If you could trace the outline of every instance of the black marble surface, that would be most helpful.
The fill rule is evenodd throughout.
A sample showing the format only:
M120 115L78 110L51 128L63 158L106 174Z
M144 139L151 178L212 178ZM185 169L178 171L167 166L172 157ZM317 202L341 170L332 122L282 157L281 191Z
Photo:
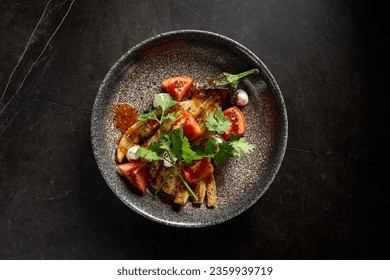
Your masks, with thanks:
M388 203L389 185L387 155L388 143L384 84L378 75L380 38L374 35L378 25L377 16L367 2L350 0L232 1L118 1L92 1L54 0L20 1L0 0L0 259L7 259L244 259L390 259ZM149 221L128 209L110 190L97 169L90 143L90 119L93 102L102 79L118 58L131 47L143 40L159 33L179 29L200 29L216 32L237 40L258 55L273 73L283 92L289 117L289 139L284 161L274 182L264 196L249 210L228 222L216 226L199 229L172 228Z

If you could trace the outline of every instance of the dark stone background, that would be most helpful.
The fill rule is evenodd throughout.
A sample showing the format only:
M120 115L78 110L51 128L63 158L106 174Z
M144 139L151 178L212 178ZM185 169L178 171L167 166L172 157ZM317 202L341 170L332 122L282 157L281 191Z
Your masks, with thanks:
M0 259L183 259L386 259L390 258L388 202L389 198L388 130L384 86L386 79L379 78L381 36L377 36L379 17L367 2L354 0L228 1L119 1L86 1L56 0L20 1L0 0L0 93L3 97L0 106ZM289 117L289 139L284 161L274 182L264 196L249 210L228 222L212 227L200 229L172 228L149 221L128 209L108 188L96 167L90 143L90 121L92 105L102 79L118 58L131 47L143 40L159 33L179 29L200 29L216 32L237 40L258 55L273 73L283 92Z

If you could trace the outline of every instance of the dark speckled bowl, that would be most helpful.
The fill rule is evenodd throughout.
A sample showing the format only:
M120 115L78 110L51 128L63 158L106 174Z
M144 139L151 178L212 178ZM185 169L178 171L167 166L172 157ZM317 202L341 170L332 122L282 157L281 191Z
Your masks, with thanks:
M282 95L276 81L261 60L245 47L231 39L214 33L192 30L185 30L160 34L135 46L120 58L107 74L99 90L93 107L91 133L93 149L98 166L104 178L111 189L125 204L138 213L152 220L168 225L183 227L200 227L214 225L230 219L246 210L262 196L273 180L281 164L287 144L287 115ZM243 80L239 85L249 94L250 102L243 110L247 121L246 139L256 146L255 151L247 156L232 159L225 165L217 167L215 173L217 185L217 207L209 209L204 205L198 208L189 203L178 210L148 192L141 196L131 191L128 184L118 176L115 160L115 150L120 133L113 124L109 106L118 103L130 103L141 112L150 108L153 94L160 91L160 84L163 79L177 75L190 75L197 81L203 81L222 72L238 73L252 68L258 68L261 72L260 76L251 76Z

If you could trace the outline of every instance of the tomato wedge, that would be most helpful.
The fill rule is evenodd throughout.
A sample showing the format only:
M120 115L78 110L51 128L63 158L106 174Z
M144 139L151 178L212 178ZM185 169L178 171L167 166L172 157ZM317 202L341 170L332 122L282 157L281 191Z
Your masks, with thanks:
M190 142L194 142L203 136L203 134L199 125L195 118L191 113L187 112L185 112L185 114L174 122L172 125L173 130L174 129L178 129L181 125L183 128L183 132Z
M225 140L229 141L231 134L235 134L239 136L243 136L245 134L246 130L246 121L244 115L240 109L239 109L235 106L232 107L223 111L223 113L229 120L232 124L231 128L229 131L225 132L223 136L224 136Z
M175 100L179 102L185 97L188 91L193 84L193 81L191 77L185 76L177 76L179 77L174 77L167 79L162 82L162 86L165 92L170 93Z
M223 139L224 137L227 142L229 140L231 135L235 134L239 136L243 136L245 134L246 128L246 122L243 112L235 106L228 108L223 113L229 120L232 124L232 126L229 131L228 131L223 134Z
M208 177L213 173L214 169L210 158L203 158L203 159L195 161L194 161L187 167L183 166L181 169L185 180L190 184L193 184L198 182Z
M130 162L124 164L118 165L118 167L120 171L130 182L136 189L143 193L146 191L148 184L148 176L147 167L146 163L138 162Z

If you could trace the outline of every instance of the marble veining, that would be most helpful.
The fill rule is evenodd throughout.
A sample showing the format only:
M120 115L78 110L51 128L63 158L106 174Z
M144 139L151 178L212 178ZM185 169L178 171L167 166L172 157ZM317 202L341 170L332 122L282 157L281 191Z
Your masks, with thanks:
M9 99L0 107L0 122L2 119L2 115L5 111L7 107L13 100L17 95L23 86L25 81L49 45L52 39L56 34L59 29L70 11L75 0L67 1L56 1L52 5L52 0L49 0L46 5L43 12L31 34L25 47L22 54L19 59L18 62L12 71L0 99L0 104L2 104L5 96ZM49 20L52 13L54 12L53 9L56 9L60 3L59 11L62 11L61 8L63 4L69 4L64 14L58 24L53 31L50 36L46 41L42 49L38 55L33 61L17 87L15 91L12 92L6 96L6 94L15 72L23 60L26 53L30 46L33 39L35 40L37 30L39 31L41 25L45 24L45 21ZM2 125L2 129L0 132L0 137L5 129L9 126L18 110L17 108L16 111L7 115L8 119L5 125Z

